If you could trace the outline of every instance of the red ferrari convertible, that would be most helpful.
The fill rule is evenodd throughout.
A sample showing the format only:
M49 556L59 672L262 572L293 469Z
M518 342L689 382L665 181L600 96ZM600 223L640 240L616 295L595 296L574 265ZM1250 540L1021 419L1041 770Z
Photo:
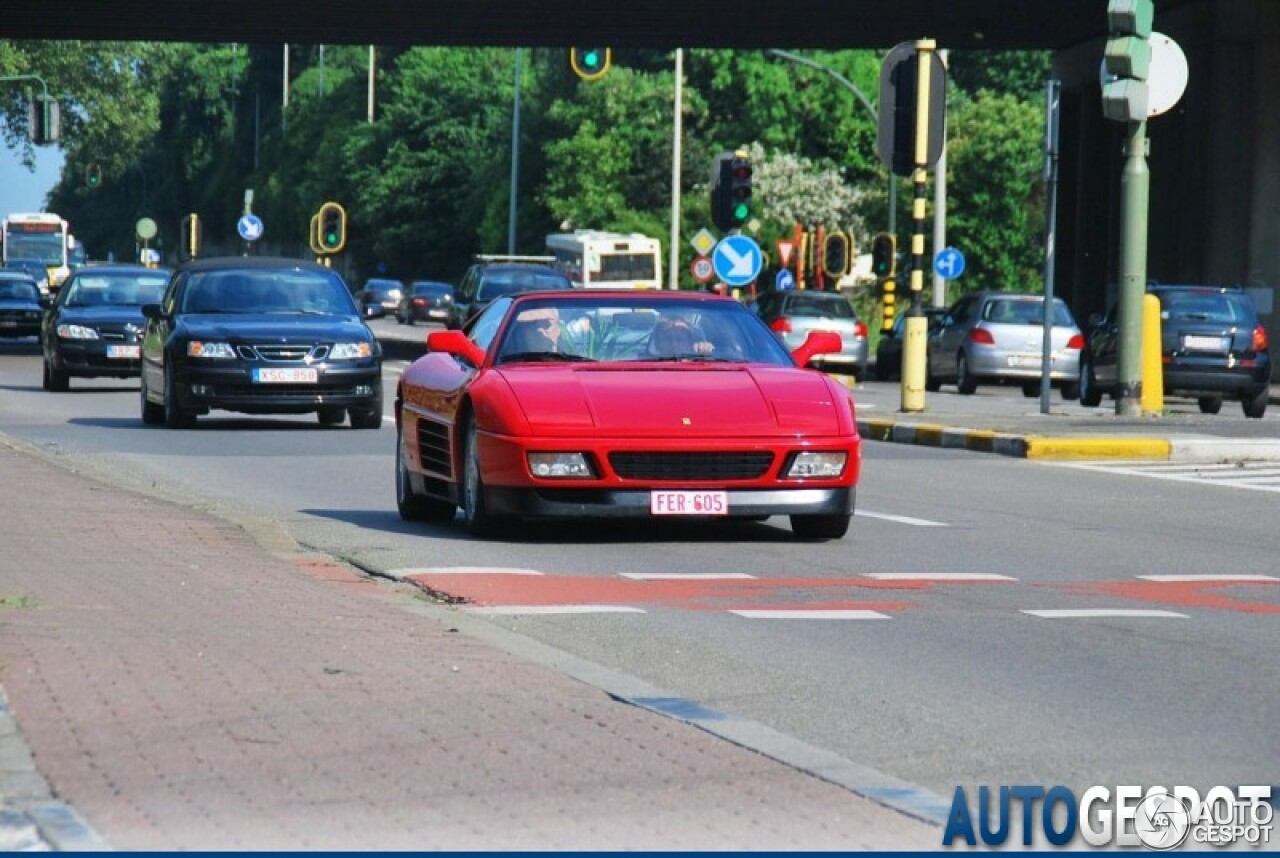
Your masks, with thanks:
M823 374L802 368L814 355L840 351L839 334L816 332L790 353L769 329L735 299L705 293L575 290L507 296L494 301L463 331L435 331L427 337L428 352L403 371L396 394L396 495L400 515L407 520L450 521L460 506L470 532L486 536L517 519L686 516L758 519L787 514L796 536L817 539L842 538L851 522L862 451L850 391Z

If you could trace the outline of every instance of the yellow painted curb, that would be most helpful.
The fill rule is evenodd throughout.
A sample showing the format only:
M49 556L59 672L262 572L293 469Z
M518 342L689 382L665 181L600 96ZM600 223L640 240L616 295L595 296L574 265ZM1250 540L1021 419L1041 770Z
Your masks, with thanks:
M1165 438L1131 437L1119 436L1084 438L1027 436L1026 459L1106 459L1167 460L1171 452L1171 442Z

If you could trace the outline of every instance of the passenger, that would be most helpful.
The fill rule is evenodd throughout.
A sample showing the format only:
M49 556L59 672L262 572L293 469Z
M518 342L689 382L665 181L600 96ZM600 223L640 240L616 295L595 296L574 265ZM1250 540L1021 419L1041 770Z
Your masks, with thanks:
M687 319L677 316L664 316L659 318L650 336L649 347L649 355L666 358L688 355L701 355L710 354L714 349L714 345L702 336Z
M508 333L503 353L507 355L530 353L558 353L560 349L561 326L558 312L555 308L545 307L523 311L513 324L512 330Z

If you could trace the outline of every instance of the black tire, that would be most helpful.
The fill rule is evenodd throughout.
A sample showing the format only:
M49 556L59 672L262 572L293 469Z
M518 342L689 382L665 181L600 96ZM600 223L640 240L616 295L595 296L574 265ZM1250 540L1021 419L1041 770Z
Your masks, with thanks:
M971 395L975 393L977 388L977 383L968 370L967 358L962 350L957 356L957 377L956 384L958 392L963 395Z
M1021 386L1022 393L1025 398L1034 398L1039 396L1040 392L1040 381L1034 382L1024 382Z
M324 426L337 426L343 423L346 416L346 411L341 407L324 407L318 410L317 415L319 423Z
M468 530L472 535L480 537L493 535L496 530L494 517L488 512L485 502L483 481L480 474L476 440L477 432L474 415L468 417L464 430L463 465L463 479L461 489L461 495L463 518Z
M1078 399L1080 394L1080 387L1078 382L1063 382L1059 388L1062 398L1066 401L1073 401Z
M790 515L790 521L793 532L797 537L808 539L841 539L848 531L852 515Z
M925 378L925 390L928 392L936 392L940 390L942 383L940 379L933 375L931 366L926 355Z
M396 462L396 478L395 483L397 507L401 518L406 521L450 522L454 518L457 508L453 503L415 492L412 483L405 460L401 432L397 428Z
M1101 405L1101 392L1099 391L1091 362L1082 356L1079 369L1079 382L1077 392L1081 405L1092 408Z
M143 376L140 380L141 421L146 425L154 426L164 424L164 411L162 407L149 401L147 387Z
M1268 404L1269 396L1269 390L1264 388L1252 395L1246 394L1241 399L1244 414L1248 418L1261 419L1264 415Z
M383 420L382 409L378 407L370 409L360 409L354 408L348 409L348 415L352 429L369 430L375 430L380 428Z
M164 425L171 429L187 429L194 428L196 424L196 415L192 412L183 409L179 406L176 381L170 371L166 368L165 375L165 393L162 411Z
M1219 414L1224 400L1221 396L1204 396L1198 398L1197 402L1200 412L1206 414Z
M67 392L69 389L69 373L63 370L56 370L47 359L44 363L44 389L55 392Z

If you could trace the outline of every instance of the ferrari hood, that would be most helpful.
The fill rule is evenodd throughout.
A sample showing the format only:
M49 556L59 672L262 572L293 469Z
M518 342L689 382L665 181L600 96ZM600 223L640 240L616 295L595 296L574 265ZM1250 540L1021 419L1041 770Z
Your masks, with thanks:
M840 433L837 407L821 374L783 367L698 367L685 365L669 368L515 367L501 371L534 434L567 437L588 433L612 437L715 437L729 435L745 438L792 437L798 434L833 435Z

